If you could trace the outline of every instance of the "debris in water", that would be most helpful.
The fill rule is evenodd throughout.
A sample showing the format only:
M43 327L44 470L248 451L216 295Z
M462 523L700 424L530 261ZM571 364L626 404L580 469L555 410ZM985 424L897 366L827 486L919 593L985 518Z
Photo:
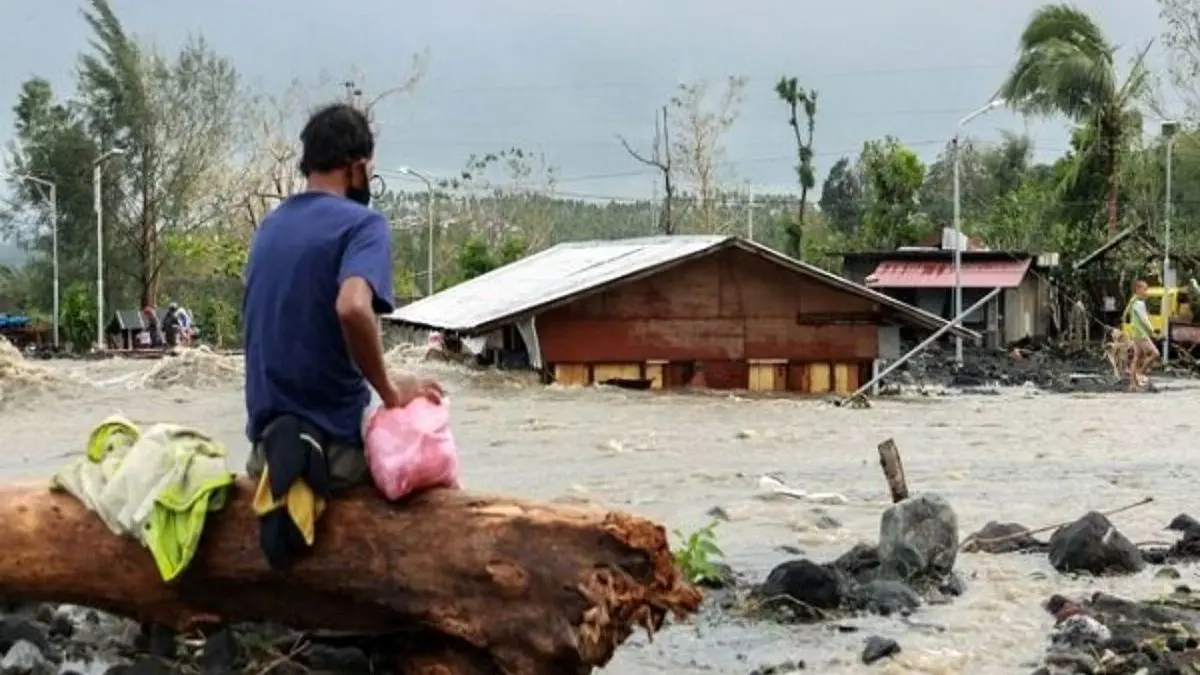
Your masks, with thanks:
M142 387L161 389L179 386L191 388L203 388L214 387L241 381L244 375L243 360L239 357L219 355L203 345L199 347L183 349L157 362L137 383Z
M31 361L25 358L20 351L5 338L0 336L0 407L24 394L44 391L62 383L64 379L64 374L52 368Z

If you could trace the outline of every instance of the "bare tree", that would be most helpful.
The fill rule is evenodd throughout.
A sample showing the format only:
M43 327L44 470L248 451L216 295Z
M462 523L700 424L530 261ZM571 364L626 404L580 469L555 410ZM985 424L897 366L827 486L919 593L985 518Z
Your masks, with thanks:
M664 196L659 218L659 232L667 236L675 232L672 209L675 186L673 180L673 175L669 129L669 115L667 106L663 106L656 114L654 135L651 154L647 157L635 150L625 138L619 135L618 139L628 154L638 161L661 172L664 191Z
M681 85L671 101L671 106L676 112L673 121L677 130L671 150L696 194L701 217L701 229L706 232L718 232L724 227L718 222L719 168L723 150L722 139L737 119L739 106L743 99L747 79L739 76L730 76L720 91L713 95L708 82L703 81Z
M403 96L413 93L428 73L429 63L429 51L426 49L412 54L406 78L398 84L387 87L379 92L365 91L366 77L362 70L356 67L352 69L350 78L341 84L346 89L348 101L359 107L367 113L369 119L377 126L377 110L385 100L398 96Z
M1168 79L1187 108L1186 116L1193 121L1200 120L1200 57L1200 0L1159 0L1160 13L1167 25L1163 38L1168 54ZM1152 107L1162 108L1161 101L1151 101Z
M241 171L242 194L237 206L251 228L279 201L303 188L303 177L298 173L299 147L295 137L305 115L320 102L316 93L327 92L335 86L332 78L324 74L309 84L296 79L281 96L263 99L249 124L247 144L252 150ZM364 90L365 78L360 70L354 68L349 78L339 84L346 89L346 100L365 109L378 136L381 132L377 116L381 103L396 96L409 94L416 90L428 71L428 50L413 54L408 72L401 83L369 95Z
M783 77L778 82L775 89L778 96L788 105L789 115L788 123L793 131L798 161L796 168L800 190L800 200L798 205L795 223L787 228L787 253L798 259L803 259L803 247L804 225L808 193L815 185L815 179L813 143L817 98L817 91L807 90L800 86L796 77ZM803 129L800 119L801 109L806 119Z

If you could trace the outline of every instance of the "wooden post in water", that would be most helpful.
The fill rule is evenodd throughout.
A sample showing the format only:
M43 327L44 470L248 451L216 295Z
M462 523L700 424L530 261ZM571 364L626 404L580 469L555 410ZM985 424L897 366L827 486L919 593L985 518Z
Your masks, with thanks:
M901 458L898 448L893 439L889 438L878 445L878 450L881 467L887 481L893 503L897 503L908 498L909 494Z

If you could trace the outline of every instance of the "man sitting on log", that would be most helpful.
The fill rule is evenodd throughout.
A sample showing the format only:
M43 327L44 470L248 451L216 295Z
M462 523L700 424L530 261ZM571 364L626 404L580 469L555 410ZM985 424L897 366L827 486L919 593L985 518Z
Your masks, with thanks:
M273 567L281 566L296 552L312 545L313 527L328 494L370 481L363 451L362 421L372 399L368 383L386 408L402 407L418 396L439 397L442 391L436 383L407 376L391 381L386 370L378 315L394 310L389 225L384 216L369 207L375 141L366 115L350 105L334 104L315 112L303 128L300 170L308 180L305 191L287 198L260 223L249 252L244 299L245 387L248 438L254 446L246 470L260 481L254 507L262 522L261 544Z

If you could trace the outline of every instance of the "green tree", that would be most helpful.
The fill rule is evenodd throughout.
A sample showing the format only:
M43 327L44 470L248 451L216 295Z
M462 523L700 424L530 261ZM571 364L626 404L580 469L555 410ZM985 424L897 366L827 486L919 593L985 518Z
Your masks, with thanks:
M844 235L853 235L859 232L862 223L864 192L864 180L861 167L847 157L841 157L831 168L823 184L820 199L818 203L821 211L827 218L832 229Z
M866 204L860 241L868 247L889 249L913 244L932 229L928 218L920 211L918 195L924 181L925 167L915 152L899 143L896 138L888 137L881 141L869 141L865 143L860 158L864 173L866 188Z
M788 123L793 131L797 151L798 161L796 168L800 190L800 198L797 210L795 223L788 230L786 253L791 256L799 259L803 258L805 214L809 190L815 186L815 170L813 164L813 140L817 100L817 91L807 90L800 86L796 77L783 77L777 82L775 92L788 105L789 117ZM799 115L802 110L805 119L803 130Z
M1003 199L1022 185L1032 161L1032 141L1026 136L1006 132L998 143L978 144L970 139L964 139L959 143L962 217L965 231L971 232L970 225L980 219L992 203ZM949 144L928 168L920 197L923 210L935 225L946 226L953 221L953 147Z
M1094 153L1099 156L1106 185L1107 224L1110 237L1116 233L1119 219L1120 161L1130 139L1138 133L1142 122L1135 106L1148 89L1149 81L1144 61L1148 46L1138 52L1124 80L1119 76L1114 58L1116 50L1093 19L1085 12L1067 4L1049 4L1036 10L1020 37L1018 59L1000 89L1000 94L1014 108L1027 114L1044 116L1061 115L1079 125L1090 126L1096 130L1083 155Z
M94 289L81 282L69 284L63 291L60 308L61 315L60 324L60 332L62 339L77 351L83 351L96 340L96 303Z
M57 219L60 274L64 287L68 282L94 279L96 274L95 235L91 179L91 162L96 156L96 147L87 130L85 121L75 104L58 99L46 79L35 77L23 83L14 106L15 131L6 159L9 170L10 201L0 209L0 233L15 242L29 254L26 269L32 293L25 300L40 309L49 310L52 305L52 232L50 228L49 195L42 185L20 178L29 175L55 184L57 191Z

